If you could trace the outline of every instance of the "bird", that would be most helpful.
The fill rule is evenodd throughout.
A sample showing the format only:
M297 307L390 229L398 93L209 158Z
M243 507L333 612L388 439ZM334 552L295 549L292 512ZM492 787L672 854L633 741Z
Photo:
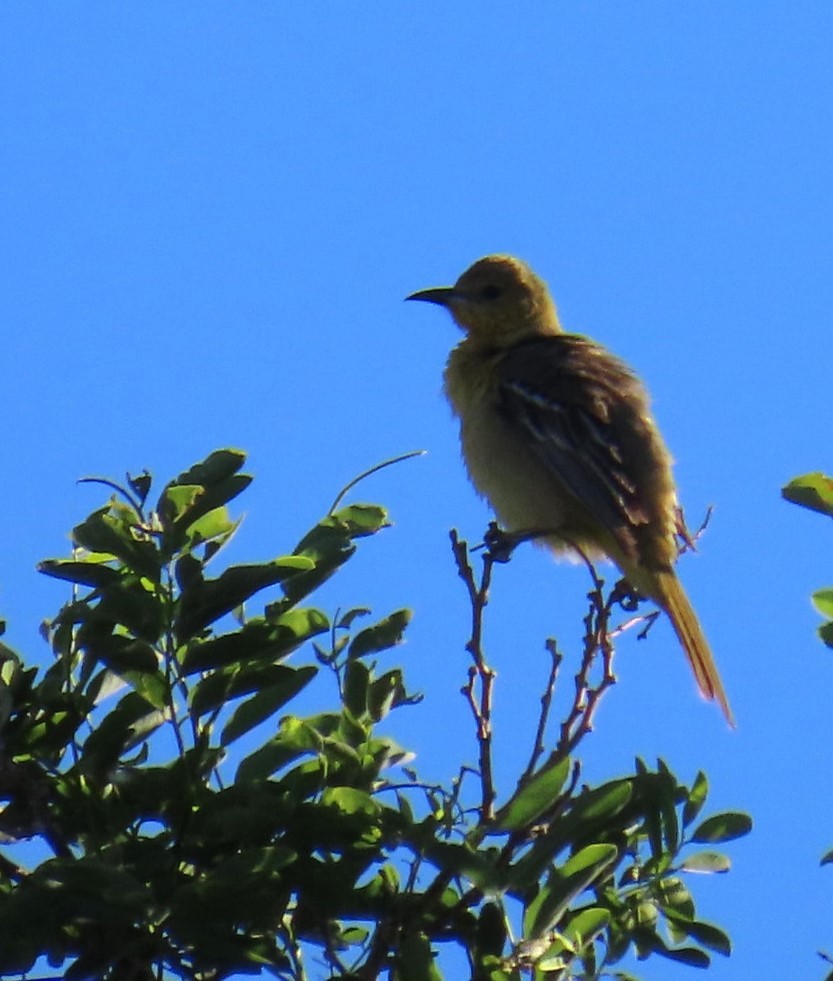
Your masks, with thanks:
M451 351L444 373L444 391L459 422L462 457L473 486L490 504L503 528L512 535L532 538L557 553L578 553L589 561L605 557L613 561L637 593L650 598L668 616L704 698L717 702L730 726L735 721L710 646L675 569L680 513L670 454L652 414L648 392L632 369L604 346L585 336L564 331L546 283L523 260L499 253L481 258L462 273L453 286L422 289L405 298L445 307L465 336Z

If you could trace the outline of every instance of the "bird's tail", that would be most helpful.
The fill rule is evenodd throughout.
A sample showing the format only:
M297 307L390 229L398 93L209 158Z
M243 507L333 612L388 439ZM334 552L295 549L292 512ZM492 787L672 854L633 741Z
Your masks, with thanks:
M734 727L735 722L711 649L689 600L674 570L669 569L653 573L654 588L651 592L654 599L668 615L693 671L700 690L704 697L718 702L729 724Z

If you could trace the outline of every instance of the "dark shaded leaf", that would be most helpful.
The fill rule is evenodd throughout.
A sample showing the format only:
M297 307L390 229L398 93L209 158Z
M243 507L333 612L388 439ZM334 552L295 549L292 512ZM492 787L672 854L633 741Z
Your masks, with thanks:
M348 659L354 659L386 650L401 643L404 632L412 616L412 611L407 608L396 611L374 625L364 629L355 636L348 649Z
M316 672L316 668L312 666L303 666L297 669L278 664L255 662L210 672L192 688L190 698L191 710L196 716L200 716L217 708L236 698L273 686L287 686L291 688L298 680L297 673Z
M165 713L149 707L148 702L136 692L130 692L122 698L114 710L107 715L87 739L83 748L80 765L84 772L95 772L109 768L129 749L164 723Z
M402 671L398 669L393 669L372 682L368 694L368 711L373 722L378 722L385 718L392 709L404 704L410 704L421 699L421 696L409 696L404 688Z
M726 812L712 816L700 824L691 837L691 842L704 843L717 843L737 839L749 833L752 828L752 820L747 814L739 812Z
M144 532L141 518L132 508L113 502L107 507L94 512L83 522L73 529L72 538L76 545L93 553L111 555L122 562L128 569L155 582L159 582L162 564L162 559L151 537Z
M38 571L49 576L93 588L100 588L109 586L117 582L121 575L119 571L99 561L55 560L45 560L38 565Z
M263 689L237 708L223 730L220 741L222 746L226 746L262 722L290 700L309 683L319 670L313 666L306 666L295 669L284 669L289 673L279 681Z
M680 932L708 948L725 956L729 956L732 950L731 941L726 933L714 925L706 922L689 919L669 910L663 910L666 916Z
M357 661L352 661L347 664L344 677L343 698L345 707L351 712L355 719L361 720L366 717L368 706L368 697L371 674L367 666Z
M305 557L288 556L270 562L257 565L240 565L229 568L217 578L198 581L182 593L176 618L175 629L181 643L241 605L262 589L280 583L311 568L311 561Z
M435 962L435 955L427 936L421 932L409 930L402 940L396 957L392 974L392 981L443 981L443 977Z

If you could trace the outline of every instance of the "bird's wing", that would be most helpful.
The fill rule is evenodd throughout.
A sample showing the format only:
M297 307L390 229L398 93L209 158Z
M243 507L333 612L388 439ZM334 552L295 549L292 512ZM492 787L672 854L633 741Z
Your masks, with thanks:
M637 557L636 529L658 519L652 496L645 493L645 482L655 478L657 454L668 459L649 413L647 397L636 376L620 361L594 342L574 335L560 335L529 340L512 348L501 362L500 402L502 414L509 425L521 429L519 435L556 480L614 537L627 554Z

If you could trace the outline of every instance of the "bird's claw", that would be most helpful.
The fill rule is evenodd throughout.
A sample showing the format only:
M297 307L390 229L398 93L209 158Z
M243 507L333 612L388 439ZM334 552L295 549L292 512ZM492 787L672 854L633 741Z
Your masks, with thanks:
M491 522L484 536L483 542L493 562L506 563L511 559L511 555L522 539L500 528L496 522Z

